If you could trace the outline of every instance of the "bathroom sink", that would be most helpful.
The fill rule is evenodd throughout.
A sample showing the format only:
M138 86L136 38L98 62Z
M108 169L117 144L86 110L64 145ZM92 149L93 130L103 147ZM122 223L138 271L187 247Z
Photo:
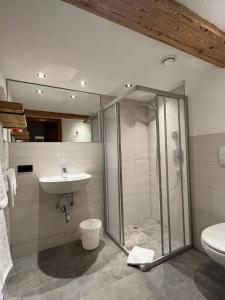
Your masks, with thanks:
M40 177L39 180L41 187L48 193L62 194L75 192L79 191L88 184L88 183L92 177L92 175L85 173L80 173L78 174L68 174L65 178L62 176L58 176Z

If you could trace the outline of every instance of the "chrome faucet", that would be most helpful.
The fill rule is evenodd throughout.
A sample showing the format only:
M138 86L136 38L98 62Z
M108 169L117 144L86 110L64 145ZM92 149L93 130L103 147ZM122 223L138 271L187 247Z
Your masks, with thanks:
M62 170L62 176L63 178L67 178L67 176L68 172L66 167L63 167Z

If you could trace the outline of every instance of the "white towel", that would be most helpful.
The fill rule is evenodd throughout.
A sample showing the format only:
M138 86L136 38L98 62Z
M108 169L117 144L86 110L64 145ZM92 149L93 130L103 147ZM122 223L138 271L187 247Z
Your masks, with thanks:
M152 250L136 246L134 246L132 250L130 252L127 260L127 264L132 265L142 265L151 263L153 261L154 255L155 252Z
M5 182L4 177L2 172L1 163L0 165L0 210L4 209L8 204L8 198L6 193Z
M0 296L4 285L5 280L9 272L12 267L13 266L10 252L9 247L7 232L6 224L5 219L4 211L2 210L0 210Z
M9 187L8 192L8 206L10 207L14 207L14 197L16 194L16 190L17 186L16 179L15 170L11 168L7 170L8 184Z
M3 175L5 187L6 192L8 192L9 186L8 179L8 175L7 177L6 171Z

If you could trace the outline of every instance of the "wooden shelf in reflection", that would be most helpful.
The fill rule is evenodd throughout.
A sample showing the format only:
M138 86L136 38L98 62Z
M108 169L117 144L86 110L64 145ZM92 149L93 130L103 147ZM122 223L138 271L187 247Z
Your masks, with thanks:
M0 113L0 125L1 123L4 128L27 128L27 126L26 119L24 114L16 114Z
M1 123L4 128L27 128L26 118L25 117L24 113L23 104L19 103L13 102L4 101L0 100L0 125Z
M11 137L12 135L15 139L16 140L29 141L29 133L26 129L25 131L19 132L11 132Z

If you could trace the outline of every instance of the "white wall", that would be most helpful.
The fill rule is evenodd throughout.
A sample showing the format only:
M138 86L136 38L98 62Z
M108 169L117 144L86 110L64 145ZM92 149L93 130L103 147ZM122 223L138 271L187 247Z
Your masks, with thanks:
M77 238L76 232L79 224L82 220L90 218L96 218L103 219L103 182L102 159L102 143L10 143L10 166L16 169L18 165L25 164L33 164L33 173L17 173L18 190L15 201L15 207L11 209L12 254L16 257L28 255L42 249L50 248L60 244L74 240ZM80 172L85 172L89 173L93 176L86 188L74 194L74 200L75 202L70 214L70 223L65 222L64 215L56 210L56 200L61 196L56 194L48 194L43 191L39 184L39 177L44 176L57 175L61 174L62 164L67 167L69 173Z
M190 140L191 180L193 227L194 246L201 250L201 232L207 227L214 224L224 222L225 218L225 169L218 162L218 150L220 146L225 146L225 69L212 67L205 72L199 72L186 80L186 93L189 99L189 108Z
M89 123L85 123L82 121L66 120L62 120L62 142L91 142L91 124ZM78 132L77 136L76 133L76 132Z
M225 69L214 67L210 67L207 71L203 72L198 72L193 75L185 80L185 84L186 94L189 100L189 117L190 135L193 136L216 133L225 132Z
M1 133L0 140L0 151L1 161L2 169L4 170L8 165L8 155L7 147L6 143L3 143L2 135L2 131ZM0 100L5 100L6 98L6 82L4 77L0 69Z
M0 69L0 100L5 100L6 98L6 81L4 77L2 72L1 71Z
M0 154L2 170L4 171L7 167L8 169L9 161L9 157L8 144L7 142L3 142L3 140L2 136L3 132L1 132L0 135ZM0 100L6 100L6 82L5 78L3 74L0 69ZM10 234L10 209L8 208L4 210L5 214L6 222L8 232L9 244L11 239Z

